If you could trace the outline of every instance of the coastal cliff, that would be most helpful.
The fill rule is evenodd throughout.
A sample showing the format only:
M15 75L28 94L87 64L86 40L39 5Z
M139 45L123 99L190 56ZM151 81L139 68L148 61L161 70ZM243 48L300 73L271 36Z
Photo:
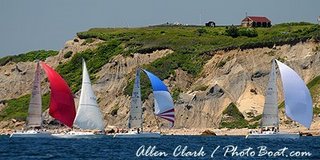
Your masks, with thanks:
M312 94L315 110L314 121L311 128L320 128L320 124L318 115L320 98L319 93L320 87L318 81L320 73L320 44L316 37L295 37L299 40L274 41L271 45L262 43L257 45L255 41L251 42L252 38L239 38L239 40L245 39L245 45L235 42L230 45L223 46L217 42L209 40L210 36L224 38L230 38L224 34L223 28L199 30L204 28L191 28L194 37L184 39L182 38L190 36L184 32L170 33L179 28L151 28L121 29L116 33L111 29L98 29L80 33L72 40L67 41L64 48L55 55L46 57L45 61L56 69L66 79L75 95L75 101L77 106L80 94L81 72L81 63L77 60L83 56L88 62L88 68L93 80L93 87L107 127L115 126L125 128L127 123L132 85L134 78L135 69L140 66L152 71L164 80L174 98L175 104L175 115L176 119L174 128L179 129L224 128L229 126L221 123L229 121L236 124L238 123L233 121L241 121L241 126L230 128L253 128L257 127L263 109L265 92L271 67L271 60L276 58L294 69L307 83L312 82L309 86ZM12 60L0 66L0 102L1 128L16 128L22 127L26 116L28 101L33 80L35 63L31 60L16 62ZM151 130L157 128L158 120L153 114L153 96L149 89L143 89L144 127ZM179 41L170 39L161 40L146 36L143 40L135 34L148 35L148 30L156 29L157 37L169 35L181 36ZM283 107L279 106L280 112L281 127L290 128L297 125L284 116ZM237 108L237 112L242 115L244 119L236 119L226 113L226 109L231 104ZM42 93L48 98L49 89L46 77L42 72ZM283 102L282 86L278 75L279 103ZM21 101L21 97L27 97L19 110L15 102ZM169 124L165 121L160 120L160 125L164 128L168 128ZM51 120L46 110L43 115L47 121ZM178 46L172 44L189 40ZM207 37L209 42L197 39L200 37L206 39ZM261 30L257 34L265 34L266 30ZM141 83L147 88L149 83ZM189 42L194 47L188 48ZM295 32L292 26L290 32ZM133 30L140 30L134 34ZM47 108L47 103L42 107ZM308 36L307 32L302 36ZM181 30L190 29L186 27ZM300 30L304 31L300 25Z

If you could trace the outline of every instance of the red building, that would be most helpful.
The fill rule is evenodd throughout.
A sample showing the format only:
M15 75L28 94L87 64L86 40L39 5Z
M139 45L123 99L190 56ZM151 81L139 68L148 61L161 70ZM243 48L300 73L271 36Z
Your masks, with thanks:
M248 16L242 20L241 25L241 26L246 27L271 27L271 22L268 18L264 17L254 16Z

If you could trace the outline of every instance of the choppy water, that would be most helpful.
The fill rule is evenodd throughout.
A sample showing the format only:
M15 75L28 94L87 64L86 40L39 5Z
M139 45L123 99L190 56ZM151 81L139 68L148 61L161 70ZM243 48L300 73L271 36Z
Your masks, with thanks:
M238 136L233 137L219 136L162 136L161 138L127 139L115 139L111 137L107 137L90 139L74 139L36 138L17 138L11 139L6 136L0 136L0 159L88 159L196 159L268 159L320 159L320 137L302 137L296 140L288 139L280 139L276 140L264 139L248 139ZM150 148L155 147L153 154L150 152L146 153L149 146ZM232 146L237 148L236 152L231 151ZM185 146L188 147L183 154L182 151ZM257 148L266 146L266 149ZM191 154L196 151L197 155ZM155 151L158 151L158 157ZM142 152L144 146L145 151ZM216 151L213 155L214 149ZM267 152L269 156L265 154ZM201 148L203 148L201 153Z

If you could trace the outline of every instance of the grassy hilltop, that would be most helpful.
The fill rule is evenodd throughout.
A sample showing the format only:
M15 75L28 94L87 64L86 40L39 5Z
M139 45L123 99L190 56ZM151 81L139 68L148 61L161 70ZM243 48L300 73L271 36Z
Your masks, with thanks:
M78 38L85 39L84 45L92 43L94 38L100 39L104 41L96 49L83 51L76 54L68 61L58 66L57 70L66 80L74 93L80 89L81 81L81 57L85 58L87 62L87 66L92 79L96 79L95 75L104 65L110 61L113 56L121 54L125 56L132 56L133 53L149 53L156 50L163 49L172 49L174 52L143 67L153 72L162 79L166 79L173 73L175 69L180 68L196 78L202 70L204 65L216 52L222 50L226 51L234 49L249 49L265 47L272 47L276 45L290 44L291 45L311 39L318 41L320 40L320 26L315 24L303 23L287 23L275 25L270 28L239 28L231 26L227 27L174 26L156 26L137 28L94 28L87 31L77 33ZM20 107L19 103L26 103L30 96L25 96L12 100L6 100L8 105L5 109L0 112L0 119L9 119L14 118L25 119L27 110L26 106ZM0 66L7 64L10 61L16 62L23 61L32 61L39 58L39 55L43 52L34 52L37 54L25 54L17 56L8 56L0 59ZM131 95L133 81L124 89L124 94ZM143 98L146 98L151 91L145 85L142 89ZM50 51L43 55L42 59L58 54ZM182 88L173 88L173 95L179 94ZM148 83L146 77L142 77L141 83ZM227 62L222 62L218 64L222 66ZM312 82L312 87L319 83ZM71 55L64 55L67 57Z

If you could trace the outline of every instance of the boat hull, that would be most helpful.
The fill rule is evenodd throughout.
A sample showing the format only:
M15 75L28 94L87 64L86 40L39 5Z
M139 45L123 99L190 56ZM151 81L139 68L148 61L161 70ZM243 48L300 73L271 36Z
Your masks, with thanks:
M114 136L114 138L157 138L161 137L161 136L160 132L144 132L140 133L134 132L130 132L128 133L116 133Z
M276 133L270 134L260 133L257 133L253 134L249 134L245 137L248 139L253 138L273 138L288 139L288 138L291 139L295 139L300 138L300 134L298 133Z
M49 132L45 132L31 131L27 131L25 132L16 132L11 134L10 137L11 138L51 138L52 136L53 135Z
M99 138L105 135L103 134L97 134L90 132L69 132L65 133L53 134L51 135L55 138Z

